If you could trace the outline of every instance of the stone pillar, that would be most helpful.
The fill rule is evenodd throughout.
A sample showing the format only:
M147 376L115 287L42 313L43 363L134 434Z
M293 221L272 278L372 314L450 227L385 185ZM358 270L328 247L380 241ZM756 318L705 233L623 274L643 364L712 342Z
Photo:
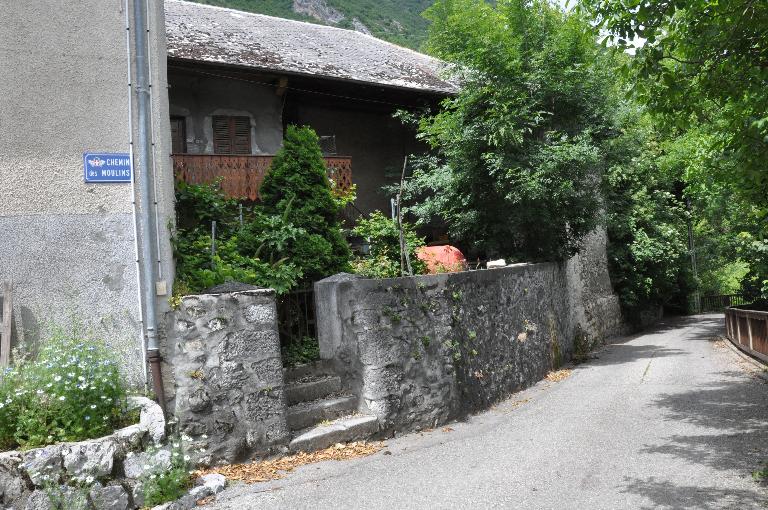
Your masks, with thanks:
M234 462L253 454L266 454L287 443L289 435L286 419L286 405L275 296L271 288L240 292L186 296L176 313L173 335L173 369L176 387L175 412L181 433L191 437L196 449L206 449L199 459L204 463Z

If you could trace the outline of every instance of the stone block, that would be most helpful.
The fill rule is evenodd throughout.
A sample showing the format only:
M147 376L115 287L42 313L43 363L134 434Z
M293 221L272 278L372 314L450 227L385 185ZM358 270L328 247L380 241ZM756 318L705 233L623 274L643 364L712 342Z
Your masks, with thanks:
M27 500L25 507L24 506L25 510L54 510L54 506L52 501L47 492L43 490L38 490L33 492L32 492Z
M58 481L63 471L63 459L62 452L64 445L54 445L36 449L30 451L24 455L23 463L20 464L20 469L27 474L34 485L40 487L47 481Z
M124 462L124 473L126 478L133 479L137 479L141 477L143 473L150 471L164 471L170 469L171 465L171 452L166 449L161 449L153 452L144 452L137 454L127 456Z
M157 403L145 397L137 396L128 397L129 408L140 408L140 421L139 426L144 429L155 444L158 444L165 439L165 428L166 424L162 409Z
M243 311L243 316L248 323L252 323L271 324L275 323L277 319L276 314L276 309L274 304L268 303L270 304L253 304L246 307Z
M209 489L211 494L217 494L224 490L226 486L227 482L226 477L220 474L214 473L210 474L204 475L198 478L196 482L197 485Z
M96 487L90 491L90 497L95 510L128 510L130 507L129 496L125 488L119 485L113 485L105 487Z
M22 456L20 452L12 451L0 453L0 502L4 505L12 505L16 503L28 489L28 488L21 475L19 467L22 461Z
M68 476L82 480L90 476L97 478L105 477L111 474L114 462L114 457L117 452L117 441L112 436L108 438L77 443L68 446L62 450L64 468Z
M250 375L250 382L259 386L270 387L283 386L283 366L281 358L277 357L257 361L249 363Z
M120 429L113 434L118 444L118 449L123 454L130 451L136 451L141 447L143 439L147 433L146 429L137 424Z
M400 383L403 377L402 371L394 367L364 367L363 372L363 383L364 387L363 394L364 398L370 400L379 400L388 396L400 394Z

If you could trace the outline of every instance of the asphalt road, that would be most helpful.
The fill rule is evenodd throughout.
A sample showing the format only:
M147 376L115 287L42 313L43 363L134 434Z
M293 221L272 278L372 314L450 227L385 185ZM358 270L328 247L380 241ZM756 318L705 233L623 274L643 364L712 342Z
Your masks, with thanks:
M527 509L740 509L768 508L768 486L755 482L750 473L768 460L768 384L755 374L755 369L712 338L723 330L723 317L710 315L670 321L645 334L615 341L597 353L597 358L574 369L572 375L559 383L542 382L468 421L430 431L388 440L386 450L362 459L304 466L282 480L252 485L236 484L224 491L211 509L393 509L492 508Z

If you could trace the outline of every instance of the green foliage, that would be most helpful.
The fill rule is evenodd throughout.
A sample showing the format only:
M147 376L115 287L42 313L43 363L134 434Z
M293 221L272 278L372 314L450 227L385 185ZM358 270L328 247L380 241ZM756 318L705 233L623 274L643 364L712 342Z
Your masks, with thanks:
M346 17L335 26L342 28L353 29L352 20L356 18L366 26L377 37L404 46L416 49L425 41L428 22L420 15L432 2L432 0L327 0L327 5L341 12ZM294 12L292 8L293 0L195 0L204 3L286 18L319 23L323 23L312 17Z
M282 347L282 358L284 363L288 366L294 366L300 364L309 363L320 359L319 345L317 339L310 337L303 337L300 342L287 344Z
M276 155L261 188L262 201L265 211L305 230L306 234L294 243L287 243L283 255L301 265L304 281L314 281L339 272L349 271L350 250L342 231L339 217L340 203L333 193L316 133L309 127L287 126L283 147Z
M618 112L617 122L622 128L621 135L607 144L609 166L604 177L608 237L608 257L612 283L630 320L637 319L640 311L666 304L686 291L684 271L687 266L687 212L679 190L680 183L675 172L665 172L660 165L663 152L658 135L654 129L652 119L640 108L629 105Z
M446 223L453 238L493 256L531 260L563 259L578 251L583 236L596 226L599 201L595 191L603 158L599 143L610 135L608 117L612 107L611 62L594 43L587 23L576 15L564 13L544 1L507 0L498 2L495 7L480 0L438 0L425 14L432 22L427 48L438 56L456 63L463 90L456 96L445 100L441 112L416 119L421 137L433 148L432 156L419 160L405 194L420 224L439 218Z
M118 370L118 366L111 353L101 341L90 337L77 330L66 332L59 330L43 342L44 346L35 360L16 360L14 365L4 371L0 385L0 448L8 448L18 445L28 448L66 441L76 441L107 435L120 425L126 409L126 389Z
M684 2L671 2L664 0L644 0L633 2L631 8L623 0L581 0L582 10L596 19L598 27L620 51L638 45L635 41L642 39L644 44L636 49L636 57L626 59L625 73L632 83L630 92L653 113L656 124L672 133L671 160L681 168L686 185L686 195L691 200L698 259L701 263L701 289L707 291L732 287L718 279L718 267L741 260L749 264L749 271L742 282L743 290L753 296L768 295L767 219L768 215L768 173L765 168L768 157L768 95L764 92L768 75L768 46L762 43L768 23L768 3L749 0L692 0Z
M357 226L353 229L353 233L363 238L369 243L370 249L369 256L355 260L353 266L356 273L372 278L387 278L401 276L399 229L396 221L386 216L380 211L373 211L368 218L358 220ZM418 236L413 225L403 221L403 231L406 245L414 274L422 274L426 272L426 264L416 256L416 251L419 247L424 246L424 239Z
M663 0L637 0L630 9L624 0L582 0L583 9L593 16L619 49L635 46L634 39L640 37L646 42L636 50L636 57L628 61L627 70L634 80L633 93L657 113L664 124L686 130L692 125L705 125L712 135L708 142L710 148L733 158L736 163L727 181L760 207L764 218L767 212L765 197L768 192L768 174L765 170L765 162L768 155L768 96L765 92L765 84L768 79L768 45L763 44L768 18L768 2L752 0L689 0L684 2Z
M244 211L244 223L240 225L237 212L237 202L225 198L219 184L201 185L188 185L180 182L177 191L178 226L173 239L173 244L176 263L176 288L188 292L195 292L229 281L235 281L273 288L279 293L286 292L297 284L302 275L302 270L298 265L286 260L284 255L290 245L298 243L307 236L305 231L290 224L283 217L266 215L257 207L249 208ZM216 246L215 254L211 255L211 221L217 221Z
M154 468L143 473L141 480L144 493L144 503L146 507L151 507L179 499L186 494L187 490L191 485L190 458L184 451L181 439L177 438L171 442L171 464L169 469Z
M272 288L283 294L301 282L309 282L349 269L350 251L340 227L339 212L344 205L354 198L354 194L340 192L331 188L316 136L309 128L288 127L284 147L275 157L273 165L262 186L263 203L243 208L243 221L241 225L237 201L225 198L219 183L204 185L179 184L176 193L178 221L173 243L177 269L176 287L189 292L199 291L227 281L236 281ZM216 220L215 253L211 253L212 244L211 225Z

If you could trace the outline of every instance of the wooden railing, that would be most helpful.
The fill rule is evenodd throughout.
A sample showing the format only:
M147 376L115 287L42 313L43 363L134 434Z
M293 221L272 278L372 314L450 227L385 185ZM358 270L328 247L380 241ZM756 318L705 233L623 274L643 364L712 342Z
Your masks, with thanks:
M176 180L192 184L202 184L212 182L218 178L222 178L222 189L227 197L239 199L258 200L260 188L272 162L274 155L220 155L172 154L174 173ZM329 176L341 190L348 191L352 186L352 160L348 157L325 157Z
M768 362L768 312L729 307L725 309L726 333L729 339L741 349L767 362Z

